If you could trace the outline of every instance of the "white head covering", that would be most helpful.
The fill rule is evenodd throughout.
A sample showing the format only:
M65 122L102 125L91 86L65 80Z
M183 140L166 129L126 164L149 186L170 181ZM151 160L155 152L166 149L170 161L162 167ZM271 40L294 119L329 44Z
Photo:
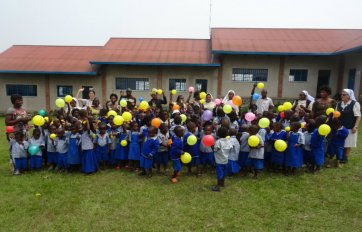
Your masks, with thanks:
M302 92L306 95L306 99L310 101L310 102L314 102L315 100L315 98L310 95L309 95L308 91L304 90Z
M223 99L222 102L223 103L225 104L228 103L229 99L228 95L230 94L228 93L234 93L235 96L235 91L233 90L229 90Z
M355 95L353 90L351 89L343 89L343 91L347 93L349 95L350 99L351 100L356 101Z

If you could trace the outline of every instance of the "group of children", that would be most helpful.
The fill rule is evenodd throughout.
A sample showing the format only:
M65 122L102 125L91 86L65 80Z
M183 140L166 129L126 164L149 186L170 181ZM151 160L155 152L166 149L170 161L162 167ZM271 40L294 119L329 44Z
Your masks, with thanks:
M36 126L30 131L22 127L14 127L14 131L7 133L10 146L10 155L15 175L28 170L40 170L46 165L49 170L56 170L64 172L73 172L80 171L86 174L96 173L99 169L112 168L135 172L151 178L153 168L160 172L168 173L168 166L171 162L173 171L170 178L173 183L177 182L182 166L186 166L189 174L195 171L197 176L216 170L217 180L217 185L213 187L213 191L219 191L224 185L225 178L240 173L245 176L252 172L252 178L257 178L258 174L264 169L289 175L294 175L298 169L304 166L311 172L318 172L325 163L325 156L328 157L328 166L335 155L337 167L343 158L343 145L349 131L343 127L338 119L323 115L310 120L307 115L299 116L291 110L285 111L283 115L275 114L273 110L265 111L250 122L244 119L245 113L240 112L240 117L234 110L228 114L223 113L222 104L216 105L213 111L213 117L206 122L202 116L204 109L201 103L195 102L188 104L181 103L178 108L173 106L180 103L171 103L170 110L162 110L150 107L146 110L132 109L118 106L112 109L104 108L96 112L88 108L75 107L68 103L68 110L62 109L47 114L45 122L42 126ZM120 115L126 111L131 113L132 119L118 126L114 122L114 115L109 114L109 110L114 110ZM332 132L327 138L318 133L318 127L326 122L331 126ZM273 144L278 140L286 141L287 147L285 151L278 151ZM270 119L270 126L266 128L260 128L257 123L262 117ZM258 137L259 141L257 146L250 146L248 140L251 135ZM181 158L184 153L189 153L192 158L190 163L183 164ZM212 145L205 145L204 138L211 135L214 140ZM197 142L190 146L187 139L192 135L196 136ZM158 118L161 123L156 127L151 124L153 118Z

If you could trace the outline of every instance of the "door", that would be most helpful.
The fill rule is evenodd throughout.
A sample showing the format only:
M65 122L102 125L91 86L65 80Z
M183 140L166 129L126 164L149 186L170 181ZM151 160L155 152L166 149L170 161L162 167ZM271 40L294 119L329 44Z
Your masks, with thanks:
M89 98L88 93L89 95L89 91L93 89L93 86L82 86L83 89L84 87L84 91L82 93L82 98L84 99L88 99Z
M332 71L328 70L319 70L318 75L317 87L316 92L316 97L318 98L320 97L319 92L320 87L325 85L329 85L330 77L330 72Z
M196 79L196 83L195 85L196 89L202 92L208 93L207 92L207 80L205 79Z
M348 89L352 89L354 91L355 82L356 70L357 69L351 69L349 70L348 81Z

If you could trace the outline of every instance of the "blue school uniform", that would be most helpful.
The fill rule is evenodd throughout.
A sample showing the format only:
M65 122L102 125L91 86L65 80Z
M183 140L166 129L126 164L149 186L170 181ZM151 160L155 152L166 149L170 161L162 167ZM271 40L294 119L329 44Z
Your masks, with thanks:
M116 128L112 129L106 130L109 135L110 141L111 141L109 155L109 164L113 166L117 164L116 157L115 159L117 145L118 143L118 139L117 137L119 133L119 128Z
M82 133L81 138L81 146L82 150L81 163L81 169L83 173L90 174L96 172L98 169L98 164L97 159L95 153L93 149L93 145L91 133L87 131L86 131Z
M196 166L200 164L199 151L199 147L200 145L199 141L195 142L197 143L193 145L192 146L187 143L187 138L193 133L188 132L184 135L183 140L184 141L185 141L183 150L186 152L190 153L190 154L192 158L190 165L192 166Z
M337 160L341 160L343 159L344 149L344 145L345 141L348 136L349 132L346 128L342 126L342 127L335 131L334 132L332 135L331 142L329 148L329 152L330 158L333 158L335 154Z
M44 139L41 136L39 139L35 139L34 137L29 140L29 146L30 146L34 145L39 147L40 149L38 153L30 156L30 169L41 169L42 167L42 152L41 147L44 147L45 145Z
M47 163L50 164L56 165L57 163L57 159L58 155L56 151L55 145L53 143L51 138L50 140L50 133L46 138L46 143L47 159Z
M173 165L173 169L178 172L181 171L182 166L181 163L180 158L183 153L183 142L182 138L179 138L175 136L173 137L172 138L172 143L170 151L171 158Z
M311 138L313 133L310 133L306 131L305 133L304 131L305 143L303 146L303 163L307 165L314 164L311 149Z
M249 133L247 132L242 132L242 135L240 139L240 151L238 161L240 167L242 168L246 168L250 166L250 161L249 156L250 148L248 144Z
M304 135L300 132L290 132L289 135L288 141L288 145L285 156L285 166L293 168L298 168L302 167L303 162L302 153L302 146L296 147L294 146L298 144L304 145Z
M228 158L228 173L232 174L236 174L240 172L240 167L238 163L238 158L240 151L240 146L239 142L236 138L235 136L231 136L229 140L229 141L232 145L232 149L230 151Z
M202 135L200 145L200 163L205 166L205 165L209 165L214 167L215 165L215 161L214 152L211 146L210 147L206 147L202 142L204 135ZM214 138L214 140L216 140L215 135L212 134L212 135Z
M160 145L155 160L157 165L162 165L166 166L168 163L169 150L167 146L168 145L169 133L163 134L160 131L157 136L158 140Z
M313 159L313 164L318 166L322 166L324 163L324 155L325 157L324 150L324 140L325 138L319 134L318 129L315 129L311 137L311 144L310 142L311 151Z
M68 147L68 141L66 137L64 135L62 138L58 137L54 140L55 145L57 153L58 153L57 158L57 167L67 169L68 165L67 159Z
M70 134L68 138L69 143L68 146L67 161L69 165L77 165L81 163L80 156L81 152L80 145L81 141L80 138L80 134L78 133L74 134ZM76 138L78 138L79 136L79 139Z
M279 152L275 149L274 145L272 148L272 153L271 151L272 156L271 159L271 163L277 165L282 165L284 164L285 152ZM286 135L287 133L283 130L279 132L275 132L271 135L270 139L273 143L277 140L286 140Z
M27 151L29 144L27 141L23 141L23 144L21 144L12 139L10 142L10 147L11 157L13 158L15 165L15 170L22 171L26 170L28 168Z
M108 148L111 141L108 134L106 132L103 136L99 134L97 134L95 139L94 139L93 143L97 144L96 145L95 151L98 163L98 164L102 161L107 161L109 160L108 153Z
M133 130L130 134L130 141L129 150L128 159L130 160L134 160L139 161L140 159L140 152L141 154L140 147L140 135L142 135L138 132L133 132Z
M127 146L123 147L121 144L122 139L123 140L126 140L128 136L126 133L120 133L116 149L115 158L115 159L119 161L123 161L128 160L128 156L129 146L127 143Z
M155 137L149 138L143 143L142 148L140 160L140 167L145 169L146 170L150 170L152 169L153 159L156 155L159 147L159 142L156 136Z

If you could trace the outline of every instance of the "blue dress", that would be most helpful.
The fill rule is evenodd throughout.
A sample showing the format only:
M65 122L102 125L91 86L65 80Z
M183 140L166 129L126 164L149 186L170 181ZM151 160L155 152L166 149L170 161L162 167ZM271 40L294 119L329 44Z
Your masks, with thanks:
M273 145L272 150L272 156L271 163L278 165L282 165L284 164L285 152L278 152ZM284 140L285 142L286 137L286 133L285 131L281 131L278 133L279 132L275 132L271 135L270 139L274 144L275 140Z
M72 165L76 165L81 163L80 157L81 151L79 144L79 142L75 136L70 135L69 140L68 152L67 156L67 160L68 164Z
M314 165L321 166L324 164L324 140L325 138L318 133L318 129L315 129L311 137L311 144L310 144L312 156L312 160Z
M200 164L199 151L200 144L199 140L193 145L192 146L188 145L187 140L187 138L191 135L193 135L189 132L185 134L183 138L184 144L184 152L189 152L192 158L191 162L191 166L196 166Z
M138 132L131 132L130 137L130 141L129 150L128 159L131 160L135 160L139 161L140 159L140 146L139 141L140 133Z
M119 138L116 149L115 159L118 160L128 160L128 157L129 145L125 146L126 147L121 146L121 141L125 139L126 139L127 135L128 134L122 133L120 135L119 133Z
M302 153L302 148L301 146L297 147L294 146L297 144L299 144L299 140L301 135L298 133L290 132L290 135L288 141L288 146L286 151L285 160L285 164L287 167L296 168L302 167L303 158Z

